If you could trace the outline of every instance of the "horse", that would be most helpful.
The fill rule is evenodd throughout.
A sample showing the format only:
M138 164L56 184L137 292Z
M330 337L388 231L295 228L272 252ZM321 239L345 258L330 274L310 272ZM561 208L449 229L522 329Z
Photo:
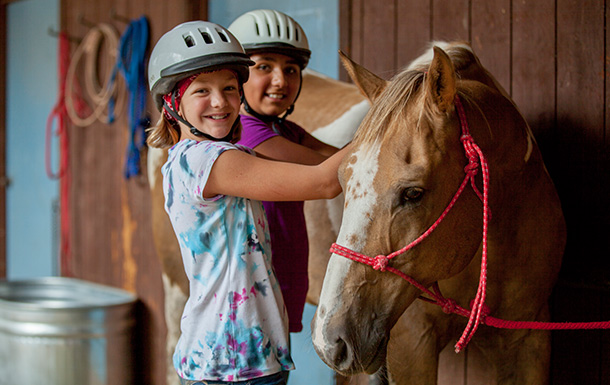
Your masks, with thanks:
M355 85L333 79L311 70L304 70L302 89L290 119L300 125L319 139L337 147L341 147L351 140L356 130L369 108L368 101ZM188 296L188 281L184 273L179 246L168 217L164 209L161 168L167 158L167 151L149 147L147 158L148 178L152 204L151 211L153 237L157 254L161 264L165 301L164 315L167 329L166 346L167 384L179 384L171 358L180 334L180 318ZM305 201L304 209L309 237L309 276L310 284L307 296L308 303L316 305L322 285L323 276L329 257L328 251L338 233L342 213L343 197L341 195L331 200Z
M567 234L560 201L533 134L514 102L494 77L483 67L470 45L463 42L433 42L429 50L387 82L345 56L340 56L350 76L372 104L355 136L350 150L338 170L345 198L341 227L329 261L312 327L313 345L321 359L335 371L347 377L362 372L373 373L386 364L391 384L436 385L440 350L457 339L456 350L463 349L470 340L494 366L498 384L548 384L550 355L550 331L496 328L485 325L490 315L504 320L545 321L550 318L548 300L559 272Z

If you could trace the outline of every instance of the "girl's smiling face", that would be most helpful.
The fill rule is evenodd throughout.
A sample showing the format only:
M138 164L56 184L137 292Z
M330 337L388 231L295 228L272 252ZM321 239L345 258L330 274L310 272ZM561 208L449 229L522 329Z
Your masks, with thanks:
M301 79L301 69L298 62L292 57L280 54L272 53L251 54L250 59L254 61L255 65L250 68L250 76L248 82L244 84L244 92L247 103L254 111L260 114L270 116L278 116L288 109L295 101L300 87Z
M201 73L187 88L180 102L179 112L182 117L200 131L217 138L224 138L230 131L239 114L240 100L239 84L235 73L230 70L224 69L216 71ZM182 134L192 139L201 140L190 133L189 129L181 122Z

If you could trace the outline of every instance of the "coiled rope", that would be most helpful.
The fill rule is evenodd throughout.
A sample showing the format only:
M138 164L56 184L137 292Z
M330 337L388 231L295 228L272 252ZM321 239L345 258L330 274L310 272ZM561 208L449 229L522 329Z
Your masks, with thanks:
M100 85L98 78L100 56L105 52L108 56L108 61L112 63L116 62L118 54L118 46L119 38L117 33L113 27L103 22L91 28L75 51L71 60L66 77L66 87L68 91L65 96L65 101L67 113L73 123L80 127L88 127L96 121L107 123L112 123L117 115L119 115L124 104L124 94L121 90L121 84L115 81L114 77L110 75L104 85ZM89 109L91 113L83 118L83 114L75 105L72 90L78 87L75 82L78 75L79 65L84 58L85 62L82 75L84 81L85 95L92 103ZM116 97L119 97L117 111L114 111ZM102 43L105 49L101 51Z

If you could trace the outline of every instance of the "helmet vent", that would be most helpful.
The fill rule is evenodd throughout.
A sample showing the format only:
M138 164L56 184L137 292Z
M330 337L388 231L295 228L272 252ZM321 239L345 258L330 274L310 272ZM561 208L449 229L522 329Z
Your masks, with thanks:
M212 38L208 32L201 31L201 34L206 44L212 44L214 43Z
M195 45L195 41L193 37L190 35L184 35L183 38L186 44L189 48L194 46Z
M297 28L295 28L295 40L298 41L300 40L299 31L299 29Z
M228 42L229 40L226 34L222 31L217 29L216 31L220 37L220 39L224 42Z

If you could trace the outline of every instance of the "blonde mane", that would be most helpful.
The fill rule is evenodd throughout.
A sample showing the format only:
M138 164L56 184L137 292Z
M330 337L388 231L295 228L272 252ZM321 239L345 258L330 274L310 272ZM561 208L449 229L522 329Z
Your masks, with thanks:
M368 143L373 142L391 132L389 132L392 127L400 127L402 121L405 117L406 106L410 103L411 99L417 97L420 93L417 92L422 85L425 73L417 70L411 70L407 68L396 75L394 77L379 97L372 105L370 110L363 120L354 138L354 143Z

